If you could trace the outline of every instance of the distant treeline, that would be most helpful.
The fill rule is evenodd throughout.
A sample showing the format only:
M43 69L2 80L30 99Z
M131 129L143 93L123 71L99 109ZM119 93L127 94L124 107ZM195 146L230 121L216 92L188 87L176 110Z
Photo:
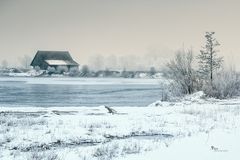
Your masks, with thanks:
M160 71L156 71L154 67L152 67L147 71L127 71L126 69L118 70L112 70L108 69L95 71L89 69L88 65L84 65L79 68L74 68L68 69L65 67L58 67L56 70L54 67L50 67L46 70L40 70L39 66L33 69L15 68L4 68L0 69L0 75L3 76L22 75L31 76L48 76L59 76L80 77L104 77L115 78L119 77L124 78L159 78L161 75Z

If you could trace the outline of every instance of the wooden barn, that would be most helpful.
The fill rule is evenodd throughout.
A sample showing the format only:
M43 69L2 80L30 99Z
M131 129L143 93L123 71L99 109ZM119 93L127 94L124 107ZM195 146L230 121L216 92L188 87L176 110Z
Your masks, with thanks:
M53 67L56 69L59 67L64 67L68 68L68 70L72 68L78 68L79 64L73 60L71 56L68 51L37 51L37 52L34 58L31 63L31 66L36 67L40 67L40 69L45 70L49 69L47 68L49 67Z

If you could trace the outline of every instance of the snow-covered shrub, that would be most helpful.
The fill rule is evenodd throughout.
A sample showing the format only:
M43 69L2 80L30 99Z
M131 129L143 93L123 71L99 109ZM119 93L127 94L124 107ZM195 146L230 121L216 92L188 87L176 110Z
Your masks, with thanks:
M117 157L117 156L119 153L119 146L118 144L114 144L112 145L105 145L98 148L96 150L93 154L93 157L95 157L101 160L109 160L115 157Z
M79 72L80 73L78 68L76 67L72 67L74 68L70 68L69 72L69 76L76 77L74 76L79 76Z
M182 91L179 87L180 86L176 86L176 83L172 82L168 83L164 83L160 84L161 92L161 96L160 94L161 98L160 96L161 101L169 101L173 100L177 97L181 97L183 96Z
M221 99L225 98L229 98L240 95L240 76L235 70L222 71L213 75L211 79L202 75L192 67L193 63L193 56L191 50L187 52L183 51L178 52L175 56L173 60L168 63L166 69L163 70L163 76L169 79L169 84L167 85L167 89L163 89L162 96L162 100L167 100L173 96L180 96L180 97L184 94L191 94L197 91L204 91L206 96L213 97Z
M42 152L37 151L33 151L33 153L32 151L28 158L30 160L59 160L59 158L57 154L52 151Z
M229 98L240 95L240 75L235 71L232 70L228 71L224 71L215 75L215 80L214 78L212 84L208 83L205 84L203 88L204 92L208 95L207 96L218 98L221 99L225 98Z
M47 68L48 74L52 75L50 74L52 74L56 73L56 69L53 67L48 66L50 67Z
M39 66L35 66L34 69L35 71L39 72L41 70Z
M126 154L135 154L140 153L141 149L142 149L140 145L141 144L135 143L130 143L132 144L124 145L122 149L122 153L123 155Z
M127 78L134 78L135 74L133 71L127 71L124 69L121 73L120 77Z
M134 154L140 153L143 150L142 145L142 144L135 142L126 142L122 144L120 144L116 142L108 144L104 145L103 145L97 148L96 149L93 153L92 156L95 157L100 160L110 160L114 158L119 156L119 155ZM149 150L149 148L145 148L145 150Z
M57 73L62 74L68 72L68 68L65 66L58 66L57 69Z
M193 64L193 54L191 50L187 51L183 50L184 51L178 51L175 56L174 59L169 62L164 70L164 74L163 75L167 78L171 80L171 84L175 87L183 94L190 94L194 92L195 90L194 86L196 75L195 77L195 72L192 66Z

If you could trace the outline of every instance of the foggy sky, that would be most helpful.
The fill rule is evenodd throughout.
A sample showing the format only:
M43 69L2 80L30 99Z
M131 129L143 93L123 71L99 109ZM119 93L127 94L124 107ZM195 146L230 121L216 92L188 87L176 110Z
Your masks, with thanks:
M11 64L17 64L21 56L26 55L34 55L37 50L66 50L70 52L75 60L81 64L94 64L97 58L103 56L104 62L113 63L106 65L112 66L115 58L119 63L125 63L126 67L130 65L130 68L155 65L165 62L177 49L184 47L189 48L191 46L197 55L200 49L204 44L204 33L207 31L216 31L216 37L220 43L220 54L224 56L228 65L233 62L240 70L240 64L238 63L240 59L240 8L240 1L236 0L131 0L0 0L0 62L5 59ZM135 60L133 64L128 63Z

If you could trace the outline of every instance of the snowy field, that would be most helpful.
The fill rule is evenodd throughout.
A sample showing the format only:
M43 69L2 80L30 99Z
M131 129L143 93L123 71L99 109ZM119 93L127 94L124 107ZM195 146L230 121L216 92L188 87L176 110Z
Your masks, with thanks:
M94 107L52 107L48 108L32 107L25 108L17 107L12 108L6 107L1 107L0 126L0 160L10 159L19 160L33 159L42 160L42 159L51 160L60 159L65 160L69 159L74 160L107 160L111 159L148 160L157 160L162 159L169 160L182 159L186 160L199 159L219 160L223 159L234 160L239 160L240 134L240 99L223 100L207 99L203 98L201 93L196 94L185 98L180 102L171 103L165 102L156 102L150 105L143 107L111 107L118 112L115 114L110 114L104 106Z

